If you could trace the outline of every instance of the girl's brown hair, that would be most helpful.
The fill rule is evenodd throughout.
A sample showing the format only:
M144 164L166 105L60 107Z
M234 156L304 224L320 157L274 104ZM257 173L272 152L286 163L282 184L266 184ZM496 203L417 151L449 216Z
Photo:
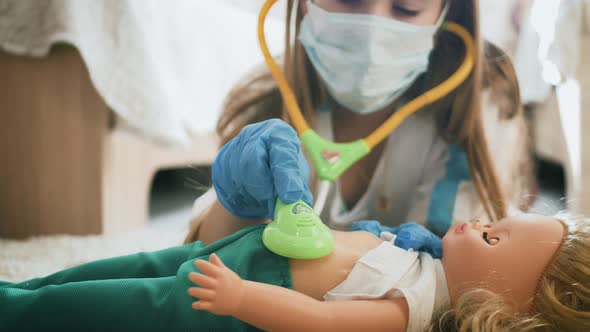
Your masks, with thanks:
M492 87L492 94L495 87L511 87L497 92L502 93L510 102L501 110L503 118L511 118L519 112L520 98L513 68L506 56L496 56L503 53L490 44L482 43L478 26L478 0L447 0L448 9L446 20L460 24L471 33L477 46L474 69L470 77L453 92L440 100L418 112L436 112L439 132L450 143L460 144L465 148L473 181L480 197L486 213L490 220L497 220L506 216L506 200L493 167L484 134L481 110L481 90L487 86ZM222 114L218 122L217 131L223 145L238 134L245 125L273 118L278 118L289 121L278 89L269 71L263 66L246 80L235 87L227 97ZM315 123L315 114L325 95L325 88L307 57L304 49L299 42L291 43L292 36L297 36L303 15L298 1L288 0L287 6L286 39L285 52L282 60L284 72L296 96L306 120L314 127ZM442 30L435 35L435 46L430 56L428 70L416 80L413 84L391 107L396 107L441 83L455 71L463 60L465 51L461 40L452 33ZM294 18L295 32L290 28Z

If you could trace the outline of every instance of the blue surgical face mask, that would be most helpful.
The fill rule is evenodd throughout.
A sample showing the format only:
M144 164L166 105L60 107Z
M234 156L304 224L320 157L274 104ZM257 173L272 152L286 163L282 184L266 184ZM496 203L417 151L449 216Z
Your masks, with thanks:
M309 58L325 84L332 98L341 105L357 113L370 113L381 109L405 92L417 77L427 69L429 54L433 48L434 36L444 18L444 11L437 23L429 26L419 26L391 19L373 15L333 13L327 11L308 1L308 12L302 21L298 38L304 47Z

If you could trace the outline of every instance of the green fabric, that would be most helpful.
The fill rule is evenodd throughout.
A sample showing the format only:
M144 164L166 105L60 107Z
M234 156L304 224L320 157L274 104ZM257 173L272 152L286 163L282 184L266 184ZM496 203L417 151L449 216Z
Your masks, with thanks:
M288 259L273 254L262 245L261 237L264 225L254 225L207 246L200 242L149 253L142 253L96 261L59 272L46 277L17 283L0 283L0 331L214 331L248 331L257 329L231 317L214 315L207 312L193 310L190 304L195 300L187 294L187 289L193 285L188 279L189 272L197 270L192 263L196 259L207 259L213 251L223 260L225 264L243 278L288 288L292 288Z

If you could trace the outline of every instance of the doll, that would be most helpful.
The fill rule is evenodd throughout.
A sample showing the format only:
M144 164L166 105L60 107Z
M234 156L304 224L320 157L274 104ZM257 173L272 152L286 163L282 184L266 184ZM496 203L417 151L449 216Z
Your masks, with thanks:
M209 245L198 241L183 246L96 261L61 271L49 276L17 283L0 283L0 331L49 330L119 331L240 331L249 330L370 331L477 330L481 331L514 330L543 326L548 330L563 331L590 330L590 221L582 218L549 217L521 214L487 226L477 222L456 222L443 238L443 258L434 260L428 253L401 249L368 232L334 232L335 249L329 256L314 260L291 260L274 254L264 247L260 238L265 225L252 225Z
M230 315L264 330L291 331L410 331L467 329L472 330L519 330L530 328L564 331L588 330L590 326L590 269L590 223L582 218L578 220L521 214L490 225L483 225L476 221L455 224L443 238L443 258L438 260L425 253L407 252L359 232L337 237L339 245L331 256L318 261L290 261L293 290L242 279L224 265L221 259L213 253L209 262L197 259L194 264L202 273L192 272L188 278L199 287L191 287L187 292L200 301L193 303L193 308L221 315ZM432 318L438 312L440 319Z

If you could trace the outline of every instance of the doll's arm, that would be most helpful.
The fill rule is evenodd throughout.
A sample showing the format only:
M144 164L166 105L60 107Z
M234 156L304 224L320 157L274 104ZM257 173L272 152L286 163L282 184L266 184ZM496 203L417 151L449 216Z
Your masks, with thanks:
M212 254L209 262L201 260L195 261L195 265L206 274L190 273L189 279L202 287L189 288L189 294L201 300L193 304L193 309L206 310L219 315L230 315L261 329L269 331L368 331L405 331L409 317L407 303L403 297L389 300L371 300L323 302L292 290L272 285L243 280L236 274L225 266L217 256Z

